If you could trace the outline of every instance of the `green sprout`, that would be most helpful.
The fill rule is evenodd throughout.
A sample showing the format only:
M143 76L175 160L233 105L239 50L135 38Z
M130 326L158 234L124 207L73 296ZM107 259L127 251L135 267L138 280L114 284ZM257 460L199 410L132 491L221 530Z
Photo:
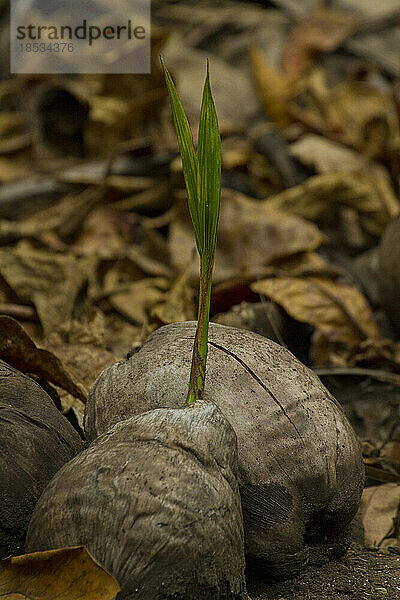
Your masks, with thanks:
M221 175L221 143L217 117L210 87L209 65L207 60L207 73L203 91L201 111L198 135L197 154L195 149L191 130L173 81L161 57L161 59L170 99L179 148L181 156L191 218L197 247L200 257L200 269L198 319L193 349L189 387L186 403L191 403L203 398L204 394L207 354L208 331L210 312L211 289L220 205Z

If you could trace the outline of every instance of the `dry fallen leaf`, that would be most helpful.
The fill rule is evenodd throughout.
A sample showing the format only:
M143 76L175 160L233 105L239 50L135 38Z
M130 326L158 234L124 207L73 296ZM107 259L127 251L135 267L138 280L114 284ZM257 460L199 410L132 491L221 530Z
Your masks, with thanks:
M304 252L295 255L289 256L274 262L271 266L271 275L278 275L305 276L309 275L333 278L338 278L339 272L333 265L328 263L316 252Z
M106 350L102 347L96 346L86 340L81 336L78 342L69 336L69 343L60 342L56 340L49 340L45 345L46 349L59 357L65 367L71 374L77 382L90 389L101 372L104 369L123 357L122 355L118 356ZM65 414L71 409L74 413L83 431L83 421L85 404L75 396L62 389L57 389L60 399L62 412ZM119 337L113 328L112 333Z
M18 322L10 317L0 315L0 358L19 370L25 373L33 374L62 388L83 401L86 401L87 393L83 385L78 382L64 367L60 359L51 352L38 348L33 341Z
M340 283L319 277L278 277L259 281L251 285L252 290L260 294L264 294L283 307L287 313L297 320L312 325L318 330L331 342L340 342L353 346L357 345L366 338L379 338L379 332L371 311L365 299L357 289Z
M295 142L290 147L290 154L301 162L319 173L330 173L342 171L345 167L347 171L359 171L371 169L380 169L384 171L384 167L380 166L376 163L372 163L367 157L344 145L319 135L308 133Z
M360 510L364 527L365 537L365 545L371 547L380 547L395 546L400 547L400 540L396 537L395 524L395 520L398 516L400 504L400 486L395 483L385 483L387 484L366 488L363 493Z
M380 452L380 456L384 457L397 462L400 467L400 440L396 439L397 440L392 440L386 443L383 447Z
M16 247L0 249L0 273L11 289L23 303L32 303L35 307L43 328L44 334L47 335L70 320L74 304L79 291L87 276L74 255L62 255L33 248L26 240L19 242Z
M315 250L321 243L323 239L322 235L314 225L298 217L270 207L270 200L259 201L230 190L223 190L221 201L221 211L217 245L215 268L213 280L216 283L230 279L258 279L268 274L271 262L303 252ZM183 271L195 245L186 202L181 204L179 214L170 226L169 245L171 262L178 272ZM191 267L191 281L197 285L198 277L197 260Z
M106 208L96 208L87 218L83 226L82 231L72 247L73 252L80 255L95 254L103 259L112 258L122 253L128 241L128 236L123 233L121 225L118 222L119 215Z
M134 325L130 323L116 312L107 315L106 339L105 340L107 348L119 357L124 357L133 349L137 349L156 327L156 326L153 327L141 325Z
M108 301L113 308L130 321L140 324L145 323L152 308L163 299L163 293L169 288L168 280L160 277L156 278L149 277L127 284L126 290L115 293L109 296ZM107 290L107 279L105 288Z
M268 117L278 125L282 126L288 124L291 120L287 107L288 102L294 97L298 90L298 82L292 77L285 73L279 73L268 63L266 59L258 48L250 48L249 57L253 78L261 100Z
M12 158L0 156L0 182L10 182L16 180L21 180L27 173L27 166L26 161L17 159L13 156ZM1 152L1 145L0 150Z
M356 19L354 15L348 12L339 11L338 9L329 7L319 7L305 16L300 22L296 24L289 35L284 49L282 55L282 65L285 71L292 75L296 75L302 71L316 52L331 52L338 48L354 31L356 27Z
M34 213L34 214L18 221L10 220L0 220L0 239L4 242L17 240L23 238L31 238L43 241L43 237L45 233L51 231L58 236L61 244L67 241L80 230L87 216L101 200L101 195L98 188L87 188L79 193L74 195L70 194L66 196L56 204Z
M196 312L194 300L194 291L190 286L188 282L189 269L186 269L177 279L165 294L161 302L155 305L151 311L151 317L156 319L163 324L191 320L195 319Z
M311 177L301 184L286 190L268 199L269 208L294 214L316 222L327 221L335 223L337 219L337 207L340 206L352 208L359 214L360 222L364 230L369 234L375 236L380 236L388 222L400 212L400 205L388 180L377 172L370 174L366 172L356 172L340 171L342 172L322 174Z
M44 551L4 559L0 563L0 597L9 600L13 599L30 600L114 600L120 588L115 578L96 562L85 547L76 547Z
M315 68L308 77L301 94L287 104L287 111L293 119L300 121L313 131L318 132L333 140L352 147L361 152L368 157L378 159L396 152L399 136L399 119L395 104L391 97L375 87L364 81L343 81L334 87L329 88L326 78L326 72L319 68Z

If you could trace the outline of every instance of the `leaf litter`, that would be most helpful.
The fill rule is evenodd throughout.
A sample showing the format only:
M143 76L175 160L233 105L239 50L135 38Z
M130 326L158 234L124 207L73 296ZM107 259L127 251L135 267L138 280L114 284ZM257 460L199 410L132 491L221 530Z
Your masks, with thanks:
M274 8L227 1L216 7L154 2L153 67L151 75L13 78L0 81L0 182L0 294L1 358L56 387L64 413L72 408L82 416L82 401L93 380L104 367L138 347L150 332L164 324L195 317L197 269L180 165L158 56L161 46L172 71L191 121L196 128L197 103L206 54L211 60L222 135L222 182L221 225L217 244L212 319L267 333L317 369L340 402L351 388L363 425L357 432L363 443L367 472L367 491L377 487L363 515L366 533L377 520L373 502L387 524L395 515L395 499L391 505L390 487L400 482L400 461L397 451L400 435L395 412L388 411L388 429L369 440L379 398L366 401L378 385L396 399L394 379L400 374L400 339L378 290L370 294L353 271L377 249L386 228L399 214L400 141L396 13L374 3L335 2L328 7L286 1L276 2ZM83 144L79 149L72 135L68 151L49 141L50 99L60 93L78 106ZM379 268L370 268L368 279L379 280ZM68 118L66 107L61 104L59 123ZM30 109L34 95L41 101L34 105L35 124ZM381 548L396 546L393 534Z

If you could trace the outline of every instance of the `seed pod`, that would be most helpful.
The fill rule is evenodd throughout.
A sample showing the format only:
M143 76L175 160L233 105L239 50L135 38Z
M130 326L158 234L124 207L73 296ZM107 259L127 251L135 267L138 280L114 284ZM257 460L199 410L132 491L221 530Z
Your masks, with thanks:
M289 576L301 569L307 561L319 562L326 553L345 554L348 543L349 525L357 511L363 486L363 467L360 449L355 434L338 404L313 372L297 360L289 351L268 339L248 331L211 324L209 334L209 355L206 384L206 400L216 403L237 433L239 458L239 479L243 511L246 554L275 576ZM91 440L122 419L158 407L170 408L183 405L190 366L190 351L195 331L195 322L173 324L160 328L148 338L140 350L128 360L116 363L102 372L90 392L86 408L85 423L87 437Z
M53 476L61 466L83 449L83 442L76 431L57 409L50 397L36 382L0 360L0 552L1 558L23 551L26 530L35 505L43 490Z
M390 223L383 234L379 249L379 263L378 278L381 302L397 334L400 334L400 305L399 301L400 295L400 273L399 269L400 257L400 216Z
M29 527L26 548L28 552L66 546L85 545L96 559L115 576L121 587L119 599L154 600L173 599L180 600L245 600L243 531L240 499L237 482L237 445L235 432L215 405L197 405L179 410L154 410L126 420L93 442L90 447L62 468L53 479L38 502Z

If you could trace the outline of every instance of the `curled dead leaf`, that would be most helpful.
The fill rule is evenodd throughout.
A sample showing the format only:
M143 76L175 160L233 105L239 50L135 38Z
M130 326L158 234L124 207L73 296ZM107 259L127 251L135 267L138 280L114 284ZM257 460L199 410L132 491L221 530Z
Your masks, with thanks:
M87 393L83 385L78 382L64 367L59 358L47 350L38 348L33 341L18 322L9 316L0 316L0 358L19 370L25 373L33 374L62 388L74 396L85 402Z
M371 175L366 172L354 172L342 171L335 173L327 173L311 177L301 184L284 191L267 200L271 209L288 212L316 222L327 221L334 222L337 218L337 210L339 206L352 208L358 213L361 225L368 234L375 236L380 236L388 222L400 212L400 205L390 184L385 177L376 172Z
M76 547L74 548L65 548L32 553L5 559L0 562L0 597L9 600L55 600L83 600L114 600L120 588L115 578L96 562L85 547Z
M264 294L283 307L287 313L297 320L312 325L326 337L330 342L341 342L353 346L368 338L379 338L379 332L371 311L365 299L357 289L331 280L311 276L309 277L280 277L261 280L251 285L251 289L257 293Z

